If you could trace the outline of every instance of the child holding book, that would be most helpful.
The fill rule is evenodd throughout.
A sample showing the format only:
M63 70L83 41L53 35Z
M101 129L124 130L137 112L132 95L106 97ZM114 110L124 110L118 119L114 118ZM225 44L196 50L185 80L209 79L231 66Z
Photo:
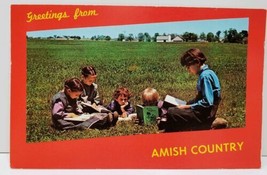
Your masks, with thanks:
M66 80L64 84L64 90L59 92L55 95L53 96L52 101L52 121L55 128L60 129L64 129L64 127L73 126L74 126L74 123L63 120L66 118L76 117L77 115L82 113L78 108L77 104L77 100L82 93L83 91L83 86L81 82L78 78L72 78L67 80Z
M72 78L70 79L65 81L64 86L64 90L60 92L57 93L52 99L52 120L53 124L56 129L61 129L65 130L70 129L82 129L93 128L104 129L109 127L112 123L113 117L110 111L109 111L108 115L107 113L96 113L87 120L83 121L81 121L73 119L68 119L68 120L65 118L72 118L79 117L78 115L82 114L83 112L79 106L79 102L77 99L79 98L83 91L83 86L81 82L78 78Z
M161 130L165 128L166 118L167 110L163 108L163 101L160 100L160 96L156 89L152 88L148 87L150 88L146 88L142 93L142 98L143 106L157 106L159 111L159 115L157 119L157 122L159 130Z
M108 109L114 113L114 116L118 116L120 119L123 118L126 120L128 118L130 114L134 113L134 108L131 104L129 100L131 96L131 94L127 88L125 87L120 87L116 89L113 94L113 99L107 107L107 109ZM115 125L118 119L115 119L114 117L113 124L114 125Z
M86 66L81 69L81 81L84 88L83 92L81 96L81 100L87 103L88 102L92 104L95 103L96 105L101 104L101 100L99 95L98 88L97 84L95 82L97 78L97 74L95 68L92 66Z
M81 82L84 88L82 93L79 99L79 106L83 112L88 113L93 113L97 111L94 109L101 110L100 108L104 108L103 109L102 111L109 112L102 106L101 105L102 103L99 95L98 88L97 84L95 83L97 76L97 74L95 68L92 66L86 66L81 69Z
M194 128L199 128L206 125L206 123L209 128L215 117L215 115L218 108L219 103L221 99L221 88L219 80L215 72L208 67L205 63L207 59L203 52L196 48L190 49L184 53L180 59L181 65L186 67L189 73L198 76L197 85L197 94L195 98L190 101L185 105L179 105L176 107L172 107L168 109L167 114L167 119L166 132L178 131L187 130L194 130Z
M111 122L113 119L113 122L117 120L117 116L112 114L111 111L110 111L103 106L99 95L98 88L97 84L95 83L97 76L97 74L95 68L92 66L86 66L81 69L81 82L84 88L82 93L79 99L79 108L85 113L104 113L108 114L108 121L111 125L112 124Z

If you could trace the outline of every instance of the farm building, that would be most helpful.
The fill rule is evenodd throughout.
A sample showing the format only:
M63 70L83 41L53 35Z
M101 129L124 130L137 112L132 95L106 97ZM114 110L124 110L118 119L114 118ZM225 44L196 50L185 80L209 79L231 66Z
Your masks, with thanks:
M157 42L183 42L183 41L182 37L178 36L174 37L176 38L171 39L171 35L167 35L165 36L157 36Z
M183 40L180 36L176 36L172 41L173 42L183 42Z
M157 42L172 42L171 37L171 35L166 35L168 36L157 36L156 41Z

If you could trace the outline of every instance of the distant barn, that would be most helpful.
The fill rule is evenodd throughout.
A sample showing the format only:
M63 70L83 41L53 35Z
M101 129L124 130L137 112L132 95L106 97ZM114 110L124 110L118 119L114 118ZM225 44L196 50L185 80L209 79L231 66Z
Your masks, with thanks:
M183 42L183 40L180 36L176 36L172 41L173 42Z
M183 42L183 41L182 37L181 37L177 35L175 38L171 39L171 35L161 36L162 35L158 36L157 35L156 41L159 42Z

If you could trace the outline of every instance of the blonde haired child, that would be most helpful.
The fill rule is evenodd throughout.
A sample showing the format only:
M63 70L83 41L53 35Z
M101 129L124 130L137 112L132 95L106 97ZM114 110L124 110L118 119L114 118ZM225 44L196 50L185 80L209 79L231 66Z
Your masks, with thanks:
M160 96L156 89L149 87L142 92L142 98L143 106L157 106L159 111L159 115L157 119L157 122L159 130L160 130L164 129L166 122L166 117L167 111L164 107L163 109L163 101L160 100Z

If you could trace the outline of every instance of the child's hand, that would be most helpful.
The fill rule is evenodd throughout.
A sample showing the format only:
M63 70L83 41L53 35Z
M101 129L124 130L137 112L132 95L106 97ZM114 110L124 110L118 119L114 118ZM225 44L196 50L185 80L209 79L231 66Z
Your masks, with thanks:
M122 118L126 118L127 116L127 112L123 112L121 116Z
M82 99L84 103L87 103L88 101L88 96L81 96Z
M177 108L182 109L189 109L190 107L190 105L177 105Z
M125 103L125 104L120 107L123 109L128 105L128 102Z
M127 117L127 113L125 109L124 109L128 104L128 103L127 101L124 105L120 106L122 113L121 117L124 117L122 118Z
M96 108L98 106L95 102L94 104L93 102L92 107Z
M68 113L66 117L69 118L74 118L79 116L74 113Z

